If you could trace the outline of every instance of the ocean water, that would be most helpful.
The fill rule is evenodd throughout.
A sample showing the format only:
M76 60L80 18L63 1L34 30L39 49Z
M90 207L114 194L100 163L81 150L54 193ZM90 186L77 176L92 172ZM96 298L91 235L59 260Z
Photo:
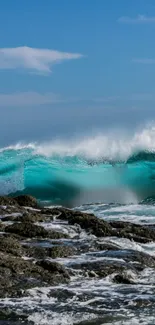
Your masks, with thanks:
M31 194L46 205L64 205L84 211L93 213L104 220L116 220L129 221L139 224L155 224L155 127L150 127L142 130L129 137L118 134L101 135L91 138L67 142L61 141L53 141L46 143L17 144L0 150L0 195ZM95 278L83 278L79 270L74 276L69 284L48 288L37 288L28 291L31 296L17 299L0 299L0 307L8 307L20 315L29 315L27 320L22 320L22 324L49 325L71 325L75 324L86 325L100 325L105 324L124 325L155 324L154 310L155 306L155 271L151 268L146 268L138 275L131 271L133 285L116 284L112 281L113 275L107 277L103 279ZM142 252L155 256L155 243L143 244L134 242L124 238L111 237L102 239L103 243L107 241L119 245L119 254L102 252L87 253L69 258L57 259L57 261L70 268L84 261L93 261L97 263L103 261L124 262L124 253L131 250ZM71 238L62 241L72 245L89 244L95 237L66 223L54 221L43 225L47 228L56 229L70 234ZM21 322L12 320L4 322L0 320L0 324L17 325ZM49 242L44 242L40 245L48 246Z
M58 204L62 205L67 204L74 206L86 203L119 203L123 204L134 203L138 203L149 198L154 200L155 188L155 128L153 127L134 134L132 137L126 137L122 135L102 135L91 138L87 138L66 143L62 141L54 141L49 143L37 144L33 143L29 144L19 144L5 148L0 149L0 195L8 194L12 195L26 193L33 195L38 199L47 203Z

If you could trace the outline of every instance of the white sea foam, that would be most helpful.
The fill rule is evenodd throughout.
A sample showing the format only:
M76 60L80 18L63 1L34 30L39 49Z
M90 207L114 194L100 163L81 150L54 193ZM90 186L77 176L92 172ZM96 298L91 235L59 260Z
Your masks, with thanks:
M136 301L142 301L149 300L154 293L153 286L146 284L144 289L144 284L134 285L118 285L112 283L112 278L110 276L104 279L80 279L72 281L67 285L61 285L57 287L41 288L36 288L28 290L30 296L16 299L0 299L0 305L4 304L5 306L15 310L17 314L28 312L29 313L28 320L33 322L36 325L64 325L66 324L71 325L80 323L82 321L86 321L101 318L103 319L103 324L114 324L116 325L121 324L125 325L132 324L149 324L153 325L154 323L147 322L153 319L154 315L150 317L148 310L142 309L137 314L137 308L132 310L129 306L136 306ZM146 275L150 276L149 269L143 275L143 280ZM55 297L56 290L59 290L59 294ZM64 292L66 296L62 296Z
M69 141L59 140L55 140L44 143L30 143L28 144L18 143L15 145L2 148L0 150L2 152L6 150L15 150L26 149L26 148L34 150L35 154L40 154L46 156L58 155L67 156L75 156L75 155L88 157L89 158L102 158L106 157L108 159L126 159L134 153L138 151L145 150L155 152L155 125L150 125L141 130L137 131L134 135L128 135L123 133L111 131L113 132L106 134L99 134L95 136L86 136L81 139L80 138Z
M104 240L104 242L106 242L110 243L115 244L121 248L119 249L126 249L133 250L146 253L152 256L155 256L155 244L154 242L150 243L143 244L139 243L136 243L135 241L127 239L127 238L109 237L105 237Z
M98 135L94 137L90 138L91 137L86 137L82 140L74 140L70 142L55 141L55 142L39 146L36 149L37 153L49 156L53 154L69 155L70 156L77 155L81 155L86 156L92 158L99 158L106 157L110 159L125 159L133 153L138 150L144 150L155 151L155 126L145 128L141 131L137 132L132 136L130 136L123 134L112 133L107 135Z
M147 225L151 224L155 224L155 206L153 205L147 205L133 204L121 205L113 206L109 205L108 208L106 204L100 204L94 205L96 204L91 204L89 205L85 205L78 208L76 209L89 213L93 213L100 218L102 218L107 221L111 220L131 222L137 224L147 224Z

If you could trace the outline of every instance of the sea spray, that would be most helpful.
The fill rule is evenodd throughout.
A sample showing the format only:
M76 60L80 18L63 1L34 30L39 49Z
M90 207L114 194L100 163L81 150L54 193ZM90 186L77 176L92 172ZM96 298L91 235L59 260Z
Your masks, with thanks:
M39 144L35 143L25 144L20 144L0 149L0 195L8 194L12 195L26 193L33 195L42 201L43 200L53 204L61 204L76 205L77 203L102 202L134 203L154 196L155 192L155 127L150 128L146 128L130 137L116 134L100 135L92 138L86 137L82 140L63 141L53 140L52 142Z

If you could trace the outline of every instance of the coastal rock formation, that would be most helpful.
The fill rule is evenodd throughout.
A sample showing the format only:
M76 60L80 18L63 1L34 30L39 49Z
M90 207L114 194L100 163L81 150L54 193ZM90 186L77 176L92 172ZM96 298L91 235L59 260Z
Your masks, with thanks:
M87 278L103 278L110 276L113 282L117 284L123 283L127 285L136 283L136 279L146 267L155 269L155 258L145 253L130 249L123 249L118 245L110 240L110 238L125 238L129 240L133 240L139 243L148 243L152 240L155 240L155 230L151 227L138 225L126 222L121 222L115 221L107 222L98 218L92 214L84 213L64 208L48 208L38 207L36 200L31 197L24 196L24 197L13 198L1 197L0 200L2 212L0 226L0 298L7 297L18 297L30 294L28 290L35 287L49 286L58 285L62 283L67 283L71 281L70 276L76 276L80 273L80 277ZM47 222L52 227L46 227Z

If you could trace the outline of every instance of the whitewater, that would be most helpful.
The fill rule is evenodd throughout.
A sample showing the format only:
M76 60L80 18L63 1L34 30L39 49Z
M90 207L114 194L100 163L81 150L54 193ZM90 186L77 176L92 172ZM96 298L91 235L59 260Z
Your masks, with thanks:
M132 134L112 131L107 134L102 133L97 135L69 140L54 140L44 143L20 143L6 147L0 149L0 195L16 196L22 194L29 194L35 197L42 204L49 207L58 206L66 206L74 210L92 213L100 219L110 222L116 221L131 222L137 225L147 225L154 228L155 218L155 125L150 125ZM131 252L147 253L150 257L155 257L155 241L144 243L116 236L99 238L82 229L77 225L71 226L64 222L55 220L43 224L44 228L59 231L71 237L63 240L64 245L76 247L92 247L92 243L97 240L102 244L110 243L117 246L118 250L104 251L99 252L91 250L74 256L54 259L74 272L70 283L52 287L46 287L30 289L28 297L20 298L8 298L0 299L0 308L6 307L20 315L28 315L27 320L22 320L22 324L29 325L77 325L100 325L107 324L124 325L155 324L154 316L155 290L155 273L153 268L147 266L139 273L127 271L128 275L132 279L131 284L116 284L113 280L115 274L108 275L104 278L82 276L82 271L77 267L85 262L106 263L125 263ZM21 324L19 319L0 320L0 324L13 325ZM36 242L32 240L32 244L41 247L47 247L54 244L49 241L40 241ZM61 239L56 241L56 245L63 244ZM131 260L131 265L137 262Z
M37 143L23 144L19 143L13 146L0 149L0 195L30 194L34 196L39 200L44 202L63 205L74 206L85 203L99 202L110 203L137 203L148 198L153 198L155 191L155 127L151 126L129 136L114 132L107 135L98 135L91 138L86 136L83 140L77 139L66 141L54 140L48 143Z

